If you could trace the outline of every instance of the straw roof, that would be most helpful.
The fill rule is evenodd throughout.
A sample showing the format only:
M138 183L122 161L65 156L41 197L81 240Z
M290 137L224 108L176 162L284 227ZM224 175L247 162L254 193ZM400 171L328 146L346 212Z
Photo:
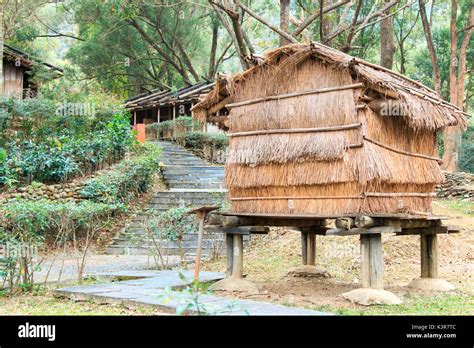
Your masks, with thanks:
M251 68L234 76L218 75L215 87L206 97L193 107L194 116L202 121L207 120L217 124L222 128L227 128L222 118L211 117L217 112L236 100L236 94L239 90L239 85L243 84L252 75L266 69L273 68L281 71L290 70L311 58L333 66L338 70L346 70L354 79L363 83L366 88L377 92L386 97L399 100L404 103L407 109L406 121L410 127L416 130L438 130L448 126L459 125L463 130L467 127L466 113L454 105L440 98L436 92L414 80L382 67L351 56L337 50L315 42L308 44L294 44L271 50Z

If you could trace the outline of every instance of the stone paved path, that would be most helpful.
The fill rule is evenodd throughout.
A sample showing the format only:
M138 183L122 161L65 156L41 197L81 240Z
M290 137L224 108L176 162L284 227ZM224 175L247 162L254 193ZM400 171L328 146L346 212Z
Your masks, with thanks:
M84 276L92 276L109 272L118 272L126 270L136 272L139 270L156 269L158 268L153 257L144 255L114 255L92 254L87 257ZM78 279L78 257L66 257L63 264L61 257L48 256L42 263L39 270L35 272L35 283L42 283L46 281L50 283L70 281L74 281ZM178 265L179 257L175 256L169 256L168 267L174 267Z
M199 294L196 305L191 294L185 291L177 291L177 289L182 288L192 281L192 271L122 271L113 273L99 274L103 276L130 278L138 279L125 280L102 284L79 286L63 288L56 291L56 295L78 300L91 300L102 303L120 303L126 305L151 305L171 314L176 313L176 309L190 304L189 313L194 315L199 311L216 315L332 315L327 313L257 301L248 300L232 299L206 294ZM225 274L216 272L200 272L200 282L216 281L223 278ZM186 281L181 280L180 272L184 275Z

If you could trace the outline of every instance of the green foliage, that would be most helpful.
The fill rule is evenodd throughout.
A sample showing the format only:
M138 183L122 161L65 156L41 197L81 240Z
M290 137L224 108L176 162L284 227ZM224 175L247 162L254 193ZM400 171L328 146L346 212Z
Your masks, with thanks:
M199 316L207 316L222 315L231 313L243 315L249 315L248 310L235 302L236 301L229 301L227 305L218 309L212 308L202 301L202 295L212 295L212 293L209 289L209 284L204 283L194 280L190 281L184 274L180 272L179 277L184 284L190 284L180 291L174 291L170 288L166 288L164 293L159 295L159 298L166 301L173 300L179 304L176 308L176 315L189 315L190 313L194 313Z
M462 136L462 140L460 149L459 168L462 171L471 172L469 173L474 173L474 124L471 123L468 127L468 129L464 132Z
M102 225L109 219L126 210L125 206L118 204L108 204L85 201L78 204L70 202L64 203L47 200L32 201L21 199L16 199L0 205L0 244L8 250L0 271L0 279L3 279L3 287L8 285L10 294L20 291L33 289L33 273L39 269L36 261L37 251L48 238L52 240L67 242L72 236L88 230L93 226Z
M103 164L115 162L123 157L126 151L136 142L130 129L129 114L125 113L101 113L87 117L83 115L68 115L55 112L55 103L48 99L41 98L22 100L10 99L0 99L0 133L6 155L0 162L0 186L10 187L20 183L29 183L33 180L50 183L68 180L76 176L90 173L96 170ZM8 115L2 124L2 115Z
M144 143L136 146L134 150L135 156L125 160L116 165L112 170L87 181L81 193L84 197L93 201L110 203L121 202L125 203L148 190L152 182L153 175L159 170L159 160L161 153L161 149L153 143Z
M150 226L152 230L160 239L177 240L182 240L184 234L197 230L197 222L195 216L188 214L189 208L181 207L173 208L167 211L158 214L155 218L150 220Z
M225 149L228 145L228 137L223 133L207 133L196 131L198 132L193 132L185 133L181 135L176 140L184 146L195 149L203 149L205 144L209 145L215 149Z

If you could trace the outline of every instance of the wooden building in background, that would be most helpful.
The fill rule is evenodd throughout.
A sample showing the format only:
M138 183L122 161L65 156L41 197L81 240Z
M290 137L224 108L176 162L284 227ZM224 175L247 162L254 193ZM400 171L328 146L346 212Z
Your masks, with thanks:
M134 126L138 124L144 124L159 123L164 121L171 120L181 116L192 116L191 107L199 101L200 97L208 93L214 87L215 83L203 82L197 84L185 87L176 91L164 90L166 91L154 91L140 94L130 98L125 101L125 108L133 113L132 122Z
M58 77L63 75L63 70L55 66L35 59L25 52L6 44L5 43L3 53L3 78L1 91L4 96L15 96L22 99L36 97L40 86L32 81L32 69L35 64L41 64L47 68L54 72L54 77Z

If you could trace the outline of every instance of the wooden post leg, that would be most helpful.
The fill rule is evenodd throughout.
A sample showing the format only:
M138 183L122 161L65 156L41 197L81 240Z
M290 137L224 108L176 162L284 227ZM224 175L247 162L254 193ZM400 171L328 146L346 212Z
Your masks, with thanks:
M199 222L199 231L197 245L195 264L194 276L194 280L198 282L199 276L200 263L201 255L201 249L204 231L205 212L200 211L198 214Z
M381 234L373 234L369 236L370 240L370 269L371 287L378 289L383 289L383 266L382 247Z
M438 249L437 234L427 234L425 235L420 235L421 261L421 278L438 278Z
M361 268L361 282L363 288L368 288L383 289L383 264L382 251L381 234L362 234L360 238L361 246L361 257L362 261Z
M371 283L370 280L370 259L369 252L370 248L368 234L360 234L360 241L361 263L361 284L362 288L370 288Z
M234 234L233 237L233 254L232 277L235 278L242 278L243 276L243 239L242 235L238 234Z
M301 238L302 256L302 261L303 265L307 265L307 233L303 231L301 231Z
M232 276L233 266L233 235L231 234L226 234L226 249L227 265L226 274L227 278Z
M307 263L305 264L313 266L317 263L315 262L316 254L316 235L312 233L307 233L307 251L306 255L307 259Z

